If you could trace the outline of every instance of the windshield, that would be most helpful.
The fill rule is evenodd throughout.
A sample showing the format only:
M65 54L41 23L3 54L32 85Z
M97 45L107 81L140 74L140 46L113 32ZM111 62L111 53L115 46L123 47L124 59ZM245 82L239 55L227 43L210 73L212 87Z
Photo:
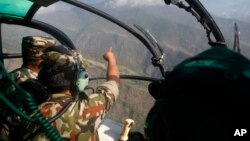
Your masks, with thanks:
M128 32L114 24L94 14L69 5L63 2L57 2L57 3L45 8L40 8L34 18L50 24L65 32L72 40L75 45L86 58L90 58L90 62L96 60L100 61L103 59L95 56L102 56L97 52L103 52L106 45L107 46L114 46L119 57L121 64L123 72L133 74L152 76L156 77L160 75L159 71L152 66L150 60L152 56L138 40ZM166 70L171 70L179 63L185 59L201 52L210 47L207 44L206 34L204 32L203 27L199 25L196 19L182 9L180 9L173 5L166 6L163 0L154 1L150 0L143 2L139 0L131 1L111 0L107 1L101 0L96 0L92 1L86 0L81 0L104 11L126 23L132 27L135 24L140 26L151 33L157 39L158 43L162 46L165 53L164 63L163 63ZM248 29L249 9L248 11L249 4L246 0L242 0L236 2L232 0L228 1L213 1L200 0L211 13L224 35L229 48L232 48L234 43L234 23L237 23L240 31L240 43L243 55L250 56L248 39L250 32ZM18 7L14 12L16 15L21 16L25 15L28 11L23 8L31 6L32 2L28 1L17 6ZM14 9L9 6L7 7L1 8L1 12L4 13ZM3 7L7 1L1 1ZM140 56L136 55L140 52Z
M237 23L239 31L240 31L240 42L241 54L245 55L248 58L250 58L250 49L249 51L250 43L249 45L250 30L249 32L250 26L249 20L250 16L250 8L249 10L250 2L247 0L236 0L238 1L230 0L219 0L221 1L213 0L200 0L211 14L214 18L224 35L226 42L228 45L228 47L232 49L234 45L234 33L235 35L234 28L234 24Z
M152 54L148 50L142 43L131 34L120 27L96 15L63 2L58 2L45 8L40 8L33 18L52 25L63 31L72 40L74 44L86 59L87 69L91 76L96 76L105 75L105 62L102 57L103 52L110 46L113 46L113 50L117 57L117 61L121 74L146 76L149 77L161 78L161 74L158 68L154 67L151 63ZM204 29L191 14L173 5L167 6L163 0L80 0L108 13L126 23L135 29L133 26L135 24L140 26L151 33L162 47L165 53L163 61L164 68L170 71L178 64L184 60L210 48ZM250 58L250 29L250 25L248 20L250 17L249 0L223 0L219 1L215 0L201 0L201 1L214 18L221 30L225 38L229 48L233 49L234 39L234 23L238 24L240 32L240 44L243 54ZM121 103L113 108L109 116L120 123L124 118L131 117L135 119L137 128L141 131L143 131L144 120L149 110L152 106L154 102L147 89L149 82L145 82L128 80L122 80L121 91L121 96L116 103ZM26 36L32 33L39 34L46 34L39 31L30 31L30 29L19 29L19 26L14 26L4 25L3 36L3 45L4 49L15 53L20 51L21 37ZM16 66L11 68L12 63L7 61L7 66L9 70L13 70ZM9 40L14 36L18 42L14 44ZM103 80L99 80L91 83L95 85L100 84ZM19 33L17 36L9 33Z
M104 19L86 11L84 11L74 7L69 7L67 3L59 2L45 9L40 9L35 16L35 18L51 24L64 31L73 41L78 49L82 52L84 56L89 57L93 60L99 59L95 56L101 56L100 53L104 51L106 46L113 46L117 49L113 50L118 54L118 62L123 63L119 66L127 66L122 68L126 73L137 74L156 77L160 76L160 72L151 65L151 54L136 38L123 29L112 23L111 23ZM132 27L136 24L149 31L153 35L154 35L160 45L164 47L165 56L164 61L165 68L169 70L173 69L173 67L181 61L208 48L205 34L202 28L190 14L173 6L166 6L163 2L153 5L128 5L128 6L113 2L100 1L95 3L89 3L94 6L125 22ZM199 41L201 36L203 42Z

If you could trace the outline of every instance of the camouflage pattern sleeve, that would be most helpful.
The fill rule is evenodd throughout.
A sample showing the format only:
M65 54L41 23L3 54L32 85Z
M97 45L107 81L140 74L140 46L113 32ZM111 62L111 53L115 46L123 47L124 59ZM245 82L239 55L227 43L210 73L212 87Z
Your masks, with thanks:
M115 101L119 93L117 84L113 81L108 81L98 87L96 93L90 95L88 100L87 100L85 109L83 111L82 118L84 119L88 119L88 118L101 116L103 118L106 112L107 111L108 111Z
M38 75L37 73L27 68L23 67L18 69L17 69L11 72L13 79L18 83L24 82L25 81L29 79L37 79L37 75Z
M29 79L37 79L37 73L27 68L21 67L23 68L19 68L11 72L10 73L12 77L12 78L15 82L20 83L25 81ZM6 94L10 94L14 92L15 92L16 87L15 89L15 87L9 80L5 79L4 78L3 82L2 82L0 87L1 91L2 91Z
M96 93L91 94L88 99L80 100L75 100L64 114L54 122L52 124L58 131L63 138L67 140L82 141L94 141L98 140L97 130L106 113L114 103L119 93L117 84L113 81L109 81L104 83L98 87ZM65 101L65 96L67 95L61 94L53 94L54 99L51 99L50 102L46 102L41 105L40 108L45 117L50 118L54 116L62 109L63 105L61 101ZM41 140L48 140L44 134L45 133L41 133L32 140L40 141Z
M99 90L102 89L109 91L113 94L115 99L113 100L116 100L119 94L118 86L115 81L108 81L100 85L97 89L97 94Z

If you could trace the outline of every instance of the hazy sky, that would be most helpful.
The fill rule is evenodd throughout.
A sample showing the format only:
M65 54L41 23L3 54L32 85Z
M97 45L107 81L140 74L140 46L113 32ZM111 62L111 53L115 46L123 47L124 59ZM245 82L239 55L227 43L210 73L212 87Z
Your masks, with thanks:
M241 15L245 15L250 16L250 11L249 9L250 5L250 1L248 0L204 0L200 0L211 14L213 14L219 16L227 17L226 14L234 12L237 12ZM104 3L108 4L113 7L126 6L134 7L138 6L161 5L165 5L165 4L164 0L79 0L88 4L93 4L101 2L106 2ZM57 6L52 5L49 9L43 10L44 9L40 10L43 11L40 13L48 13L48 12L56 10L56 8ZM63 6L64 11L69 6L59 5L59 6L61 10Z
M121 6L128 5L132 6L143 5L157 5L162 4L162 5L164 4L164 0L81 0L81 1L89 3L94 3L102 1L107 1L105 2L109 1L111 3L116 5L117 6Z
M139 5L155 5L164 4L164 1L162 0L109 0L111 1L118 5L118 6L121 5L130 5L134 6Z
M118 7L121 6L136 6L141 5L139 6L148 5L164 5L164 0L81 0L79 1L84 2L88 4L93 4L101 2L107 2L112 6ZM63 2L58 2L61 4L56 5L52 5L48 8L41 8L40 10L41 12L39 13L48 13L52 11L54 11L58 8L56 7L60 7L61 10L63 6L64 11L66 7L67 10L68 5L65 6Z

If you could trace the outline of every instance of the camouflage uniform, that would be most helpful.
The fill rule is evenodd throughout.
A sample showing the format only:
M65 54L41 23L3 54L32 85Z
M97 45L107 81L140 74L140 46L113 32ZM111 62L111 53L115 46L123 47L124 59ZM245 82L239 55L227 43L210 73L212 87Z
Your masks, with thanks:
M53 123L53 125L64 139L75 141L94 141L98 140L97 129L104 116L106 112L111 106L114 102L118 95L118 87L114 81L108 81L103 84L97 88L96 93L89 95L89 99L79 100L74 100L71 105L65 113ZM50 118L56 115L62 108L72 97L68 95L61 93L51 94L51 99L47 102L43 103L40 108L45 117ZM44 134L42 132L33 139L37 141L44 140L48 140Z
M44 50L49 47L55 45L56 41L51 38L47 37L33 36L26 36L28 37L24 37L22 43L22 51L23 61L28 63L28 61L33 61L41 59L41 57L43 53ZM30 69L23 65L22 67L15 70L11 72L12 75L14 80L19 83L20 83L28 79L37 79L37 76L38 74Z
M55 45L56 41L51 38L47 37L35 36L26 36L28 37L24 37L22 41L22 49L23 63L22 67L12 71L10 73L12 77L15 82L20 83L25 81L29 79L37 79L38 74L27 67L28 63L32 62L33 61L40 60L44 50L49 47ZM0 88L5 94L13 93L15 90L15 88L8 80L4 79L4 81L2 81Z
M57 93L51 94L49 101L41 104L39 108L46 118L50 118L54 116L69 102L71 102L70 106L64 114L52 123L52 124L58 131L62 138L66 140L77 141L94 141L99 140L97 134L97 129L100 123L104 117L106 112L108 111L115 101L119 93L118 86L115 81L108 81L97 87L96 92L83 99L81 98L72 97L72 94L61 93ZM50 74L54 74L66 72L75 70L75 64L79 63L80 67L84 67L83 63L82 56L78 53L73 52L71 56L54 51L44 52L43 58L44 62L43 67L47 66L46 69L42 68L38 78L40 81L40 76L44 70L46 72L45 76L48 76ZM45 140L50 140L41 132L32 139L36 141ZM55 86L55 82L45 82L48 86L52 83L51 85ZM47 78L41 77L45 79Z
M22 67L15 70L10 73L15 82L20 83L25 81L29 79L37 79L38 74L27 67L27 66L30 62L40 60L44 50L49 47L54 45L57 43L53 39L48 37L34 36L28 36L23 38L22 43L22 49L23 63ZM15 115L12 115L13 113L14 112L4 111L5 110L0 108L1 115L1 119L3 116L5 124L9 126L14 125L19 125L20 121L20 117ZM9 80L5 79L1 82L0 87L1 91L5 94L9 96L9 94L14 94L16 89L15 86L10 83ZM12 96L8 97L11 100L16 99L14 95L10 95ZM15 100L13 102L16 104Z
M22 68L19 68L11 72L13 78L15 82L20 83L25 81L29 79L37 79L38 74L37 73L33 71L28 68L24 67L20 67Z

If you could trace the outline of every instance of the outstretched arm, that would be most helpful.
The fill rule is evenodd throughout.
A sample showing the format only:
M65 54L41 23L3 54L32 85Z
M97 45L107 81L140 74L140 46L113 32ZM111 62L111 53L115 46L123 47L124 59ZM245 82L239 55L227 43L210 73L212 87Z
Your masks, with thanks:
M108 81L111 80L115 81L117 84L118 86L120 82L119 71L116 63L116 59L115 56L112 51L112 47L111 47L104 53L103 58L108 62L107 71L107 79Z

